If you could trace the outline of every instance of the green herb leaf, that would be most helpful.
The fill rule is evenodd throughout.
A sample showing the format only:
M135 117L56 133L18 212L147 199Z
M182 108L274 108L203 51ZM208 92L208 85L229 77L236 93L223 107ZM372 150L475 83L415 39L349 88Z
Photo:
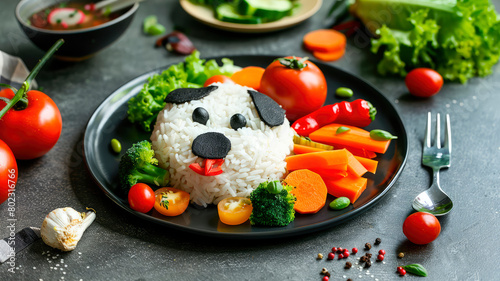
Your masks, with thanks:
M370 132L370 137L375 140L382 141L390 140L393 139L397 139L397 136L393 136L392 134L388 132L383 130L376 129L371 131Z
M345 133L351 130L351 129L347 127L342 126L340 127L336 130L336 135L338 135L344 133Z
M166 209L168 210L169 204L168 196L166 192L162 192L160 200L160 205Z
M159 35L165 32L165 27L157 22L157 17L153 15L150 15L145 18L143 22L143 29L144 33L151 35Z
M428 273L426 269L420 264L409 264L411 265L402 266L407 272L415 275L420 276L427 277L428 275Z
M268 183L267 188L269 192L269 193L273 194L277 194L281 192L283 189L283 187L279 181L272 181Z

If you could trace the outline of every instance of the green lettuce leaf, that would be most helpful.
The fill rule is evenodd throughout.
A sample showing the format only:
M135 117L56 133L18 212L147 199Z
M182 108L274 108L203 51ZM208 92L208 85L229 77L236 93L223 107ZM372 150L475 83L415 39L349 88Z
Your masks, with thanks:
M362 20L368 28L379 36L372 40L371 52L380 54L381 59L377 67L378 72L383 75L392 74L406 75L407 71L419 67L427 67L435 69L447 80L464 82L475 76L485 76L491 74L492 68L500 58L500 19L489 0L377 0L357 0L351 7L351 12Z

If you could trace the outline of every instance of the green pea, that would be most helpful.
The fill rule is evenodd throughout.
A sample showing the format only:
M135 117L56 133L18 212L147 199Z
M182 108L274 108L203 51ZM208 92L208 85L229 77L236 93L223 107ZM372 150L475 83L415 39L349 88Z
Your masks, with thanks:
M350 128L342 126L340 126L336 131L336 135L341 134L347 132L351 130Z
M271 181L273 182L269 182L267 188L269 192L269 193L273 194L277 194L281 192L283 189L283 187L279 181Z
M350 88L344 87L340 87L338 88L337 88L335 93L336 93L337 96L345 98L349 98L353 96L353 92Z
M376 129L371 131L370 132L370 137L375 140L382 141L390 140L393 139L397 139L397 136L393 136L392 134L388 132L383 130Z
M349 198L345 197L338 197L329 204L329 207L332 209L336 210L340 210L345 208L349 206L350 202Z
M111 145L112 149L115 153L120 153L121 151L121 143L116 139L112 139L111 141Z

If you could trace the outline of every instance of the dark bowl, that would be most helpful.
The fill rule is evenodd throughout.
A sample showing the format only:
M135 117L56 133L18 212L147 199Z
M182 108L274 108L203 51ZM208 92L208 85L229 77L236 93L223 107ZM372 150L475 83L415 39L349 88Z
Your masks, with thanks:
M119 38L129 26L139 6L137 3L128 7L124 13L115 19L100 25L94 27L74 30L48 30L39 28L32 26L28 23L28 18L33 14L51 6L63 2L60 0L21 0L17 6L15 11L17 20L23 30L27 36L36 46L45 51L47 51L58 39L62 38L66 41L59 50L53 55L58 59L70 61L79 61L87 59L109 46Z

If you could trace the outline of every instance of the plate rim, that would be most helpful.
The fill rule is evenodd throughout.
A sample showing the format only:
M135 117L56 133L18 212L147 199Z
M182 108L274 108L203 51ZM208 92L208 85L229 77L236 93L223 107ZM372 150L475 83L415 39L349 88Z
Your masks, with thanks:
M177 224L154 217L150 215L134 211L130 207L126 206L120 198L106 188L104 186L94 174L88 160L86 146L88 142L89 130L91 123L98 115L108 102L129 85L138 80L142 80L169 67L175 63L167 64L166 66L153 69L135 77L120 86L113 91L99 104L90 117L87 122L83 136L82 153L86 168L92 179L101 190L116 204L131 214L163 226L188 232L199 235L217 238L240 239L269 239L294 236L307 233L316 232L321 230L341 223L356 217L377 204L392 188L397 181L404 169L408 158L409 142L407 131L399 112L384 94L369 82L360 77L338 67L333 65L311 60L315 64L320 68L324 67L331 68L344 73L376 91L380 96L386 102L386 106L390 106L396 114L397 118L396 123L404 130L398 133L398 141L403 141L404 155L401 155L402 160L392 179L382 192L363 205L344 214L321 222L296 228L286 229L276 227L276 230L261 232L223 232L211 231L203 229L194 229L191 227ZM202 58L206 60L228 58L233 60L240 57L257 57L272 60L281 55L269 55L243 54L241 55L217 56Z
M244 24L225 22L219 20L214 17L206 18L196 13L193 9L208 9L208 8L189 2L189 0L180 0L180 5L185 12L198 21L209 26L223 30L232 32L251 33L273 32L299 24L311 17L320 9L323 3L323 0L314 0L316 2L312 8L297 16L291 16L277 21L259 24ZM300 0L304 2L309 0ZM199 6L201 7L194 7Z

